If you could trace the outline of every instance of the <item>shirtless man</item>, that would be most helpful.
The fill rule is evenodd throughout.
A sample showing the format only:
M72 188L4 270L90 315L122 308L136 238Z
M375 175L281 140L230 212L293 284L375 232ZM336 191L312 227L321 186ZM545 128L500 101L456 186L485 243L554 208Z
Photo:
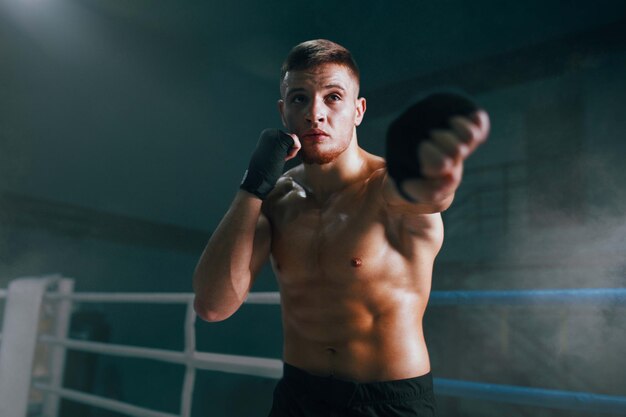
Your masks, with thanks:
M413 152L388 150L389 169L384 159L366 152L358 146L356 131L366 112L366 100L359 97L359 71L349 52L341 46L323 39L301 43L291 51L282 67L278 107L286 132L264 130L236 198L205 248L194 273L195 310L204 321L221 321L232 315L244 302L262 265L270 258L280 287L284 340L284 375L276 387L270 416L433 416L435 411L430 362L421 324L430 293L433 263L443 241L443 226L440 213L449 207L461 180L463 161L486 139L489 129L488 115L481 110L450 118L446 128L429 130L425 141L411 139ZM413 173L394 167L401 175L391 176L391 160L408 160L418 168ZM304 163L282 174L284 162L298 154Z

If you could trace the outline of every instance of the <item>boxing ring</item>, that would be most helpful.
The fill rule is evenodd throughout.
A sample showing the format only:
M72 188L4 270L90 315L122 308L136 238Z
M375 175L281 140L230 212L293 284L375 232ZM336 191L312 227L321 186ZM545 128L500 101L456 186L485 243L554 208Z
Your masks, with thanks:
M73 280L56 275L52 276L20 278L12 281L7 290L0 290L0 303L5 303L2 331L0 335L0 417L22 417L34 415L57 417L60 398L137 417L191 417L196 370L206 370L277 379L282 376L282 363L279 359L201 352L196 350L195 329L196 315L193 308L193 293L105 293L73 292ZM182 365L185 371L180 397L180 413L175 414L149 409L83 392L64 388L62 384L66 350L79 351L130 358L148 359ZM73 303L120 303L179 304L186 305L184 324L184 351L178 351L76 340L67 337ZM626 397L580 392L434 378L436 395L477 399L496 402L556 409L626 415ZM429 308L464 305L483 306L488 305L511 306L565 305L626 306L626 287L590 289L522 290L518 291L432 291ZM257 292L250 294L245 303L260 305L276 305L281 302L277 292ZM42 346L46 348L49 373L44 377L36 373L35 351ZM41 332L41 315L44 308L53 309L54 319L49 331ZM40 403L32 404L32 392L41 392Z

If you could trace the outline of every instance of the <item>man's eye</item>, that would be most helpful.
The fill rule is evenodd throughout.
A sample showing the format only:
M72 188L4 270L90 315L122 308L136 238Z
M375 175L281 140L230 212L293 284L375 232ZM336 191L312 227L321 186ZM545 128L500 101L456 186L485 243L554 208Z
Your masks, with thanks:
M295 104L299 104L304 102L306 99L306 97L302 95L296 95L291 98L291 103Z
M331 94L328 96L328 100L333 101L337 101L341 100L341 96L337 94Z

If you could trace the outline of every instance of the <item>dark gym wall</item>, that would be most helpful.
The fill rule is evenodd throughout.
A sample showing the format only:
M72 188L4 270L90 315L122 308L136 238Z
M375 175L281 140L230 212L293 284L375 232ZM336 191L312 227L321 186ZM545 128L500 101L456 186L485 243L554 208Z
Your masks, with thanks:
M446 242L435 267L434 289L525 288L624 286L625 266L617 251L624 243L624 125L621 109L626 101L626 36L626 4L607 0L580 5L560 1L412 2L383 3L345 2L247 2L241 3L93 0L6 0L0 4L0 288L16 277L57 272L76 280L76 291L191 292L191 274L205 242L230 203L260 129L281 124L276 111L278 67L289 48L300 41L324 36L351 48L362 70L362 93L368 100L368 110L358 138L366 149L380 154L387 124L400 110L423 93L441 86L460 88L474 95L491 113L493 127L490 141L467 164L465 181L446 217ZM532 385L536 374L548 369L541 386L618 394L626 392L612 354L625 340L608 336L615 327L613 312L594 312L579 319L593 325L596 338L611 343L581 348L582 336L542 348L490 348L493 324L477 312L433 311L427 317L434 371L440 376ZM107 357L99 358L93 390L113 398L172 412L177 410L183 368ZM281 347L278 307L245 306L226 323L197 325L199 350L279 358ZM110 342L182 349L182 308L85 305L77 309L105 320ZM274 381L205 372L199 373L193 415L233 416L259 414L268 406ZM453 415L555 415L549 410L492 408L490 404L444 400L443 411ZM513 364L510 372L463 365L469 361ZM254 287L258 292L277 289L268 268ZM476 348L456 351L459 322L468 330L462 335ZM555 334L552 324L538 322L530 333ZM525 341L522 329L511 327L517 340ZM93 409L93 416L111 415ZM560 310L546 315L563 317Z

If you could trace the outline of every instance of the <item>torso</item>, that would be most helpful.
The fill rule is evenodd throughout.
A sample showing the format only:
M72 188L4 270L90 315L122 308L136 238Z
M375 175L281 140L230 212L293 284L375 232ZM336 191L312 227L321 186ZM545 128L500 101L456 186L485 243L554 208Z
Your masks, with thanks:
M385 170L383 161L374 161L365 179L350 185L321 202L306 190L301 179L302 169L296 168L283 176L264 205L264 212L270 221L272 234L271 257L280 288L284 337L284 361L317 375L329 375L362 382L400 379L423 375L431 370L422 327L422 318L430 294L433 261L442 244L443 228L440 214L414 214L409 205L392 207L382 199L381 191Z

